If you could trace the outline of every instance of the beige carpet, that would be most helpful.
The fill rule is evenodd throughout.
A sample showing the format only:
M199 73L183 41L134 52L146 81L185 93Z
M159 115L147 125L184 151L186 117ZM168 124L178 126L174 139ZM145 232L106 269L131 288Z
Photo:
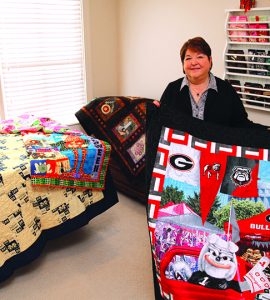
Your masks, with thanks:
M29 265L16 271L11 278L0 285L0 300L17 300L62 299L119 300L154 300L151 265L151 256L145 209L143 205L119 193L120 202L106 212L96 217L86 226L58 239L49 242L40 257Z

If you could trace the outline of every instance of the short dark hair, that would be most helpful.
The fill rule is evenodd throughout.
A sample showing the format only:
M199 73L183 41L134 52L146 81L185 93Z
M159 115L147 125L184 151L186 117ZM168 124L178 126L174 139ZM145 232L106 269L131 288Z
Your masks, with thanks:
M187 50L190 49L194 51L194 50L204 54L210 59L211 55L211 49L208 43L201 37L197 37L190 39L184 43L180 51L180 55L182 63L183 64L186 53Z

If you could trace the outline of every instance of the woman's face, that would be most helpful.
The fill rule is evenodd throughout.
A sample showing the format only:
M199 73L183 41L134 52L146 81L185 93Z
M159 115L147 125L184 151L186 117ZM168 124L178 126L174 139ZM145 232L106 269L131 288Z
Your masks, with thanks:
M186 52L183 64L183 68L188 79L193 83L200 83L207 79L209 76L209 74L211 67L212 62L212 58L209 59L208 56L202 53L188 49Z

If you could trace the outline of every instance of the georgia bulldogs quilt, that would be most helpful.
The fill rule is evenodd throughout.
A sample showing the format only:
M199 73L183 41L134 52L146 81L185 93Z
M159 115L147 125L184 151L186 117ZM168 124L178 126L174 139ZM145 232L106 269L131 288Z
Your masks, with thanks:
M150 185L148 199L148 223L156 275L161 295L165 299L228 299L233 300L270 299L270 141L270 135L266 132L249 129L233 129L210 124L182 116L166 115L155 118L155 129L150 127L148 134L148 158L153 161L149 179ZM150 158L156 152L155 158Z

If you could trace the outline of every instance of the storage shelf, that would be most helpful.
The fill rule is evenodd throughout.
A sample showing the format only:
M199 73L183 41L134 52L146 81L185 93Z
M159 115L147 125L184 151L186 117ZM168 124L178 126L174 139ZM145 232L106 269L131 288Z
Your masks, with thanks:
M257 31L261 32L262 31L270 31L269 27L268 29L264 28L233 28L227 27L227 31L252 31L252 32ZM268 23L270 24L270 20L269 22L260 22L261 23L265 24ZM237 23L235 24L239 24L241 23ZM267 36L268 38L270 37L268 36ZM259 21L258 23L259 24Z
M266 72L267 74L268 70L268 69L251 68L242 67L239 67L229 66L227 64L226 69L242 70L254 72ZM249 75L254 75L256 74L249 73ZM261 75L265 77L267 76Z
M244 57L248 57L246 58L252 57L265 58L267 58L265 59L270 58L270 56L266 55L257 55L253 54L255 55L247 54L238 54L230 53L226 52L225 55L228 56L232 56L234 55Z
M230 9L226 10L227 14L227 18L225 26L226 38L226 47L224 53L224 63L225 73L224 78L230 81L240 98L246 108L250 108L257 110L270 112L270 26L270 6L263 8L254 8L247 12L242 9ZM248 19L240 20L230 20L230 16L244 16ZM255 20L255 16L265 16L264 19ZM255 28L261 24L267 24L262 28ZM259 75L251 74L256 72L260 73ZM237 52L243 52L238 54Z
M258 78L262 79L266 79L270 80L270 76L266 76L251 74L231 72L226 72L226 75L239 76L246 77L250 77L260 79ZM253 69L254 71L256 70L254 69Z
M270 89L264 89L252 87L248 87L249 90L250 89L260 91L265 92L263 91L270 92ZM247 88L246 86L238 85L236 85L232 84L232 86L236 88L237 89L238 88L242 88L240 89L244 88Z
M237 25L252 24L270 24L270 21L249 21L245 22L240 21L236 22L227 22L228 25L233 24ZM243 31L243 29L246 30L255 30L253 29L257 30L254 28L255 29L242 28L244 29L240 28L230 28L231 31L233 29L234 30L238 29ZM266 29L257 29L260 30L268 30Z
M242 42L228 41L229 44L235 44L242 45L240 44L253 45L259 45L266 46L270 46L270 43L268 42ZM244 38L248 39L249 36L245 36ZM257 38L260 36L255 36L255 38ZM268 38L270 39L269 35Z
M226 58L225 62L236 63L246 64L253 65L251 64L258 65L263 65L270 66L270 63L263 63L259 62L261 63L251 61L247 61L231 60L227 60ZM232 53L231 56L233 55Z
M255 94L251 93L243 92L238 91L237 93L243 95L252 96L261 98L270 99L270 96L268 96L261 94ZM250 89L252 88L246 87L244 88L246 89Z
M270 108L263 107L259 106L251 105L243 103L244 105L244 107L249 108L255 109L257 110L266 111L270 112ZM245 101L247 101L246 98ZM267 105L270 106L270 104Z
M226 9L225 12L230 13L234 13L238 14L245 13L245 10L243 9ZM263 8L253 8L248 12L250 13L260 11L264 12L266 11L270 11L270 7L265 7Z

